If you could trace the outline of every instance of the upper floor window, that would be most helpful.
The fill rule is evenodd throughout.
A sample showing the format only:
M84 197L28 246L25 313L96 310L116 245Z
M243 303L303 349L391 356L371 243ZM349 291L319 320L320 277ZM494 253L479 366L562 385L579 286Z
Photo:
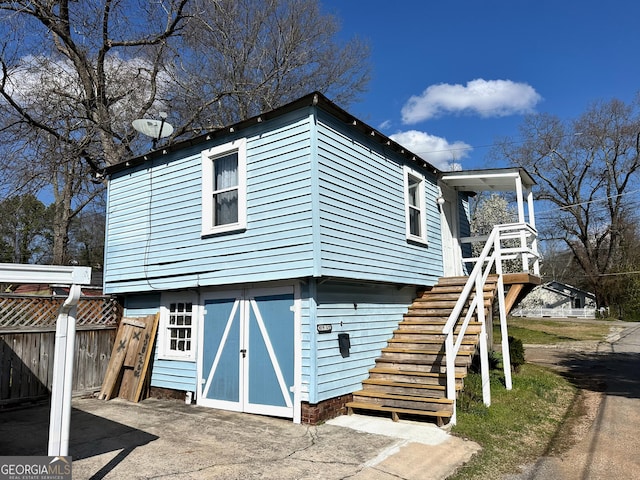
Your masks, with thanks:
M202 235L243 229L246 228L246 139L240 139L202 152Z
M426 230L425 187L425 180L423 175L405 166L404 171L405 205L406 229L406 235L407 239L424 243L427 241Z

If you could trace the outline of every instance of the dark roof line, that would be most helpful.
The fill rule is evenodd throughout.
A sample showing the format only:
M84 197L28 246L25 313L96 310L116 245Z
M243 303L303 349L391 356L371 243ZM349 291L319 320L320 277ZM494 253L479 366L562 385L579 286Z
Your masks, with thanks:
M249 127L264 121L273 119L305 107L317 106L347 124L375 140L380 144L398 153L404 157L426 168L431 169L433 173L437 175L441 171L425 160L391 139L376 129L361 121L331 101L321 93L316 91L275 109L236 123L232 125L213 130L195 137L177 142L110 166L104 170L108 174L119 172L142 164L147 161L181 149L206 142L216 138L222 137Z

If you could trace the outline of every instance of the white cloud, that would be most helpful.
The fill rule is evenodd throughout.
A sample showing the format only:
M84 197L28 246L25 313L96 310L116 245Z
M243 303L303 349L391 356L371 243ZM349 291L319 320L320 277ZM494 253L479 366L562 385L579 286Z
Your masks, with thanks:
M391 139L405 147L442 171L461 170L460 160L469 156L469 152L473 149L470 145L460 141L450 143L444 138L428 134L428 133L415 130L403 131L389 136Z
M531 86L525 83L519 83L508 80L493 80L475 79L464 85L439 84L430 86L420 95L410 97L402 109L402 119L404 124L412 124L448 113L472 113L485 117L505 116L530 112L542 98Z

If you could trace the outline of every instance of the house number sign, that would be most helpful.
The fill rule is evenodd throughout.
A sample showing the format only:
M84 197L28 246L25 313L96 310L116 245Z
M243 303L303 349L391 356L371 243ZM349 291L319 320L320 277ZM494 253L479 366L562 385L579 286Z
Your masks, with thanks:
M319 334L330 333L332 332L332 325L330 324L318 324L317 327L317 331Z

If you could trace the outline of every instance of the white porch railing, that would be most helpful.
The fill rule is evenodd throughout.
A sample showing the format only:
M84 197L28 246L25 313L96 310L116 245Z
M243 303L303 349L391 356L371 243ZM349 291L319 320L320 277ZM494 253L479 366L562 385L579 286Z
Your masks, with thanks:
M484 286L489 276L493 272L498 275L497 287L499 304L503 361L505 376L505 383L508 391L512 388L510 356L509 352L502 261L521 257L523 272L529 272L532 265L534 274L539 275L539 256L537 250L537 230L527 223L514 223L495 226L488 238L482 252L478 258L466 260L476 263L459 298L442 331L445 336L446 369L447 381L447 398L453 401L453 412L450 424L456 424L455 360L470 322L475 314L481 326L480 341L480 357L483 398L484 403L489 406L491 402L489 375L487 335L484 302ZM461 313L468 304L469 308L460 324ZM520 240L518 247L510 246L514 239ZM455 334L457 325L460 325L459 332ZM510 239L509 246L503 244ZM473 299L468 303L474 293Z

